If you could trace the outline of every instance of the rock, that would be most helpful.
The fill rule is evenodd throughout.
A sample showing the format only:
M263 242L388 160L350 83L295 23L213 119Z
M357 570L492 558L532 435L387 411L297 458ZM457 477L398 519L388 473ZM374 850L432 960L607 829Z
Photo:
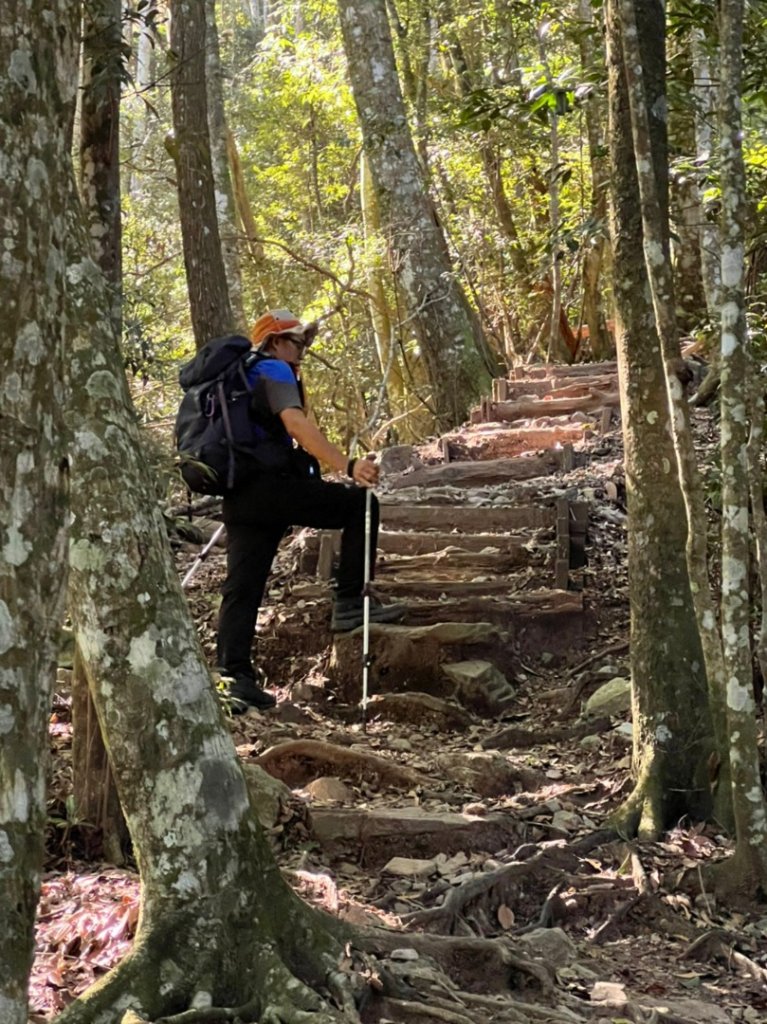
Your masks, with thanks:
M595 750L601 747L603 740L599 735L589 735L582 738L579 742L580 747L587 750Z
M487 813L487 809L484 804L476 802L465 805L462 809L462 814L475 817L484 817Z
M594 984L590 997L592 1002L601 1005L617 1009L621 1009L627 1005L628 1001L624 985L618 983L599 981Z
M477 659L443 664L442 671L454 685L453 696L463 704L491 714L496 714L506 709L514 696L514 690L500 670L490 662Z
M453 874L459 869L469 864L469 858L465 852L460 851L453 856L449 858L444 854L438 854L435 860L438 872L443 876L448 876Z
M674 1019L685 1024L699 1024L705 1020L705 1024L733 1024L733 1017L720 1007L712 1003L689 998L663 998L648 1002L647 997L643 997L640 1002L643 1009L653 1010L657 1011L657 1018L661 1021L667 1016L673 1015ZM753 1020L760 1021L765 1018L759 1013Z
M516 793L524 787L520 770L510 765L506 758L498 752L481 752L440 754L435 760L443 777L463 788L471 790L483 797L493 797Z
M412 445L397 445L385 449L381 452L378 460L380 471L384 475L391 473L401 473L411 468L417 468L422 466L422 462Z
M408 878L419 879L427 878L437 871L436 859L420 859L400 857L394 857L382 867L382 872Z
M555 813L552 819L552 825L566 832L573 832L583 827L583 821L579 815L573 812L565 810L560 810Z
M633 742L634 727L632 722L623 722L614 731L615 734L629 741Z
M242 768L257 815L262 826L268 829L273 828L280 819L283 806L291 800L292 796L291 790L282 782L274 778L258 765L243 763Z
M583 710L583 717L596 717L622 714L628 711L631 705L631 685L628 679L621 677L615 677L598 688L587 701Z
M567 934L561 928L538 928L519 936L518 942L525 947L534 956L545 960L554 967L563 967L570 963L576 956L576 947Z
M390 741L388 745L390 750L404 752L411 752L414 748L408 739L400 737L401 738L396 738Z
M343 781L336 777L325 776L316 779L305 787L306 792L316 801L333 802L345 804L354 803L354 793Z
M414 961L419 959L419 955L416 949L410 948L398 948L391 951L389 955L390 959L398 961Z

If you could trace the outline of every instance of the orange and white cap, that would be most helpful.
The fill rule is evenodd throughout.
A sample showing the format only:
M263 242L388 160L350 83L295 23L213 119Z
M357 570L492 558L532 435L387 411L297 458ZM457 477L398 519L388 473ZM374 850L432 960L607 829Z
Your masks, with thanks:
M270 337L274 335L287 334L303 336L307 346L312 342L317 332L318 325L314 322L307 325L303 324L292 312L286 309L276 309L267 312L257 319L251 330L251 340L254 346L259 347Z

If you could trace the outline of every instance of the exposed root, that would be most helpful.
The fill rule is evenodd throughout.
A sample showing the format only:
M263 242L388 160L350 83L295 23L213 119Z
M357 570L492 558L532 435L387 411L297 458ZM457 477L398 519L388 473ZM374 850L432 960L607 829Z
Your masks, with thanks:
M508 903L513 897L514 890L531 875L545 872L556 881L562 879L566 872L578 870L580 856L606 841L616 837L611 829L587 835L573 844L550 845L542 848L532 845L520 847L513 862L477 878L472 878L450 890L441 906L415 912L404 917L403 922L412 927L427 927L453 932L464 924L469 913L481 906L495 908L502 903ZM546 925L552 922L544 920L538 924Z
M402 767L384 758L316 740L297 740L279 744L266 751L256 762L271 775L292 787L301 786L319 776L332 773L358 781L374 781L383 785L407 789L426 783L426 779L418 773Z

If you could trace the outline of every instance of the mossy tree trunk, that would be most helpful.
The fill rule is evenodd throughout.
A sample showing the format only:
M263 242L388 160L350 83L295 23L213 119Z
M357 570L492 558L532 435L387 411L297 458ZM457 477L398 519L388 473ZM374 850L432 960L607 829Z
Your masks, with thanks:
M86 8L84 17L79 160L79 185L94 256L104 275L109 295L113 326L118 338L122 333L122 238L120 148L120 97L123 74L122 0L96 0ZM114 863L122 864L127 847L127 833L86 679L76 654L72 676L73 740L73 788L78 819L98 827L103 838L105 856Z
M35 910L39 893L45 819L45 780L48 718L65 598L67 466L61 417L66 398L63 390L66 205L70 182L69 126L75 95L74 82L63 96L57 76L60 56L76 53L80 27L73 4L70 19L48 19L48 4L9 1L3 7L3 28L0 34L0 149L3 171L0 204L4 254L0 264L0 354L4 381L0 430L0 1020L5 1024L27 1024L27 982L33 954Z
M628 833L652 837L687 813L698 819L710 813L711 801L707 768L714 745L706 676L686 565L687 522L671 435L663 364L641 243L643 229L626 81L618 0L608 4L608 66L610 155L612 167L612 234L617 343L622 405L629 518L629 591L631 611L631 663L635 734L634 753L635 789L617 817ZM643 62L648 96L657 99L663 93L662 8L660 1L645 8ZM666 154L659 153L657 168L662 175Z
M452 267L446 241L426 186L410 132L396 68L385 0L369 0L365 4L339 0L339 10L349 73L394 272L406 303L408 320L419 341L428 372L438 427L446 429L466 418L471 404L489 387L490 374L496 372L496 361L483 335L477 315L470 306Z
M74 205L68 235L70 244L68 312L72 397L70 408L73 484L70 555L73 625L141 873L142 891L139 930L132 951L120 965L62 1013L61 1024L119 1021L128 1007L149 1021L194 1006L248 1006L253 1020L288 1020L296 1008L315 1011L317 1022L336 1018L315 990L332 978L340 946L322 919L302 903L284 883L253 812L245 784L175 571L162 517L155 502L117 346L107 316L103 282L96 266L86 255L80 211Z
M722 202L721 227L722 244L721 389L722 541L722 587L721 606L722 636L727 684L727 712L736 838L735 864L728 867L729 884L767 895L767 810L761 781L753 689L750 633L749 478L747 453L749 425L749 358L745 303L745 247L746 187L740 103L743 61L743 0L731 0L720 8L720 32L722 63L720 71L720 165Z

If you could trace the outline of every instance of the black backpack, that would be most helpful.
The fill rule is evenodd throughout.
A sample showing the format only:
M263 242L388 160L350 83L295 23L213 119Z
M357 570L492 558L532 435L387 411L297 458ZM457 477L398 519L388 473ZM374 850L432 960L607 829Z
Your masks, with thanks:
M254 388L248 384L247 370L255 363L268 357L254 350L248 338L233 335L211 340L180 370L179 381L185 393L176 418L175 437L181 474L189 490L204 494L223 494L257 472L319 478L319 464L309 455L271 434L267 417L254 410Z

